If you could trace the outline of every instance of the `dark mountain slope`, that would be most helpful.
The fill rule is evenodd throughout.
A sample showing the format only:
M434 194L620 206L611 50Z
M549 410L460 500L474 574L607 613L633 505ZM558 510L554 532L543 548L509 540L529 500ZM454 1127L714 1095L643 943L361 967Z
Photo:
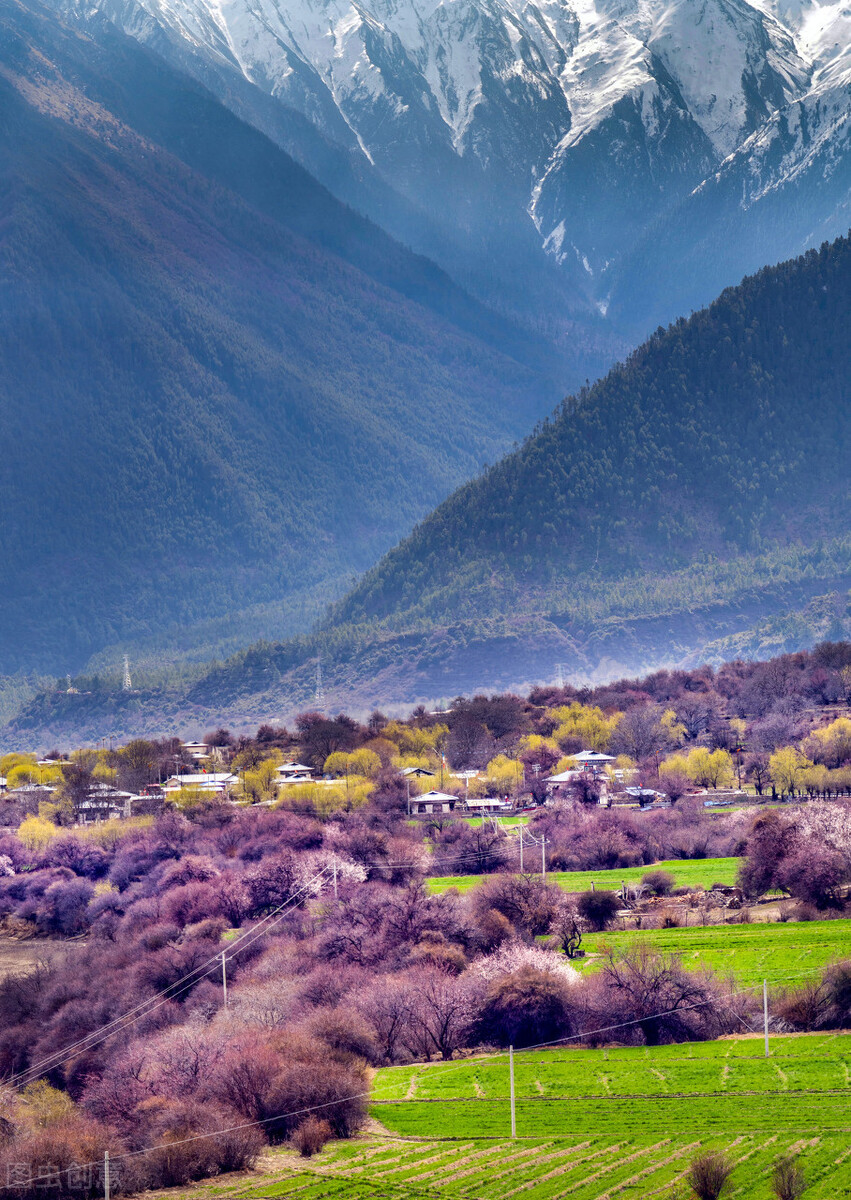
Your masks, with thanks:
M0 667L74 668L107 642L149 633L170 622L193 623L322 587L336 588L344 574L363 569L455 484L492 457L546 408L553 385L528 363L546 360L546 352L463 295L432 265L410 254L338 202L273 144L241 124L200 89L113 31L102 41L69 31L34 5L5 1L0 8L0 417L5 446L0 533L4 578L0 601Z
M688 566L848 534L851 512L851 241L843 239L789 263L765 270L727 291L709 308L658 333L599 384L571 399L516 452L447 500L406 541L377 565L334 611L333 624L389 618L396 622L407 609L446 619L459 603L469 607L471 580L480 588L470 603L479 614L498 612L504 586L553 599L576 579L594 585L651 569L666 574Z
M191 688L188 699L231 718L297 709L310 702L315 659L321 654L326 691L332 704L407 703L485 687L509 687L556 676L556 663L577 677L597 678L679 661L699 661L710 642L736 638L771 616L782 622L828 591L845 596L851 582L851 241L844 239L778 267L765 270L724 293L710 308L659 333L600 383L570 400L517 451L454 494L362 579L309 640L256 647L217 668Z

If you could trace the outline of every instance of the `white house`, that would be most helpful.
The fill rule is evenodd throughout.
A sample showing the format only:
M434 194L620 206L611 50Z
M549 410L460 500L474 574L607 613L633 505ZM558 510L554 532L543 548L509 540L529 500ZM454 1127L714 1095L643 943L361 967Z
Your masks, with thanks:
M297 783L301 783L313 781L313 772L311 767L304 764L289 762L280 765L276 769L279 785L285 785Z
M465 808L472 814L477 815L488 813L505 813L513 811L512 806L506 803L498 797L467 797L463 802Z
M410 810L412 814L421 815L443 812L452 812L459 800L455 795L432 790L417 796L410 796Z
M197 789L217 794L222 794L228 792L238 784L238 777L231 773L206 773L178 774L171 777L165 782L164 789L166 794L183 789Z
M189 757L196 761L200 761L209 757L210 753L210 749L204 742L187 742L183 744L183 749Z
M132 810L132 801L137 798L133 793L120 790L104 782L92 786L86 798L75 803L74 808L75 818L78 824L84 825L117 818L130 818Z
M581 770L588 770L596 775L604 768L606 764L616 761L613 756L598 752L586 751L582 751L570 756Z

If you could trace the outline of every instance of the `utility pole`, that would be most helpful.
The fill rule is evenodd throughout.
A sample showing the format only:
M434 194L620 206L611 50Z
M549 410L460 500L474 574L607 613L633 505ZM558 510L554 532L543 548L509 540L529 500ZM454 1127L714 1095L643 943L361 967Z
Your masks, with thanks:
M523 825L521 824L519 829L520 837L520 872L522 875L524 870L523 851Z
M546 838L542 836L541 846L542 850L542 878L545 883L546 877L546 859L545 854Z
M510 1095L510 1110L511 1132L511 1139L517 1139L516 1125L515 1090L513 1044L509 1048Z
M764 1022L765 1057L769 1058L769 1037L768 1014L768 1005L767 980L763 980L763 998Z
M333 888L335 901L338 897L337 868L336 857L332 858L333 880Z
M109 1152L105 1150L104 1155L104 1200L110 1200L110 1175Z
M226 970L226 956L224 951L221 955L222 969L223 1003L224 1010L227 1011L228 1007L227 979Z

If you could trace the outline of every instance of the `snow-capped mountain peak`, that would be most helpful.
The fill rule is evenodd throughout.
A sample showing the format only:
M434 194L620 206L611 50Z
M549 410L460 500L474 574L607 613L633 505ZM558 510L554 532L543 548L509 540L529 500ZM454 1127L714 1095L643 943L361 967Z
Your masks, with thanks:
M487 280L502 271L499 302L512 306L505 283L543 250L591 305L602 311L620 263L671 213L750 162L740 187L742 205L812 167L814 145L825 146L851 110L851 4L845 0L556 0L54 0L83 20L104 17L189 68L237 110L269 131L334 188L342 176L333 154L345 153L415 207L432 228L445 228L450 246L442 261L440 235L420 244L452 269L461 237L470 247L464 280L492 301ZM370 214L384 220L387 201L355 195ZM403 234L417 245L421 228L409 220ZM779 233L766 243L766 256L784 240ZM308 146L307 127L323 142ZM293 113L307 124L296 131Z

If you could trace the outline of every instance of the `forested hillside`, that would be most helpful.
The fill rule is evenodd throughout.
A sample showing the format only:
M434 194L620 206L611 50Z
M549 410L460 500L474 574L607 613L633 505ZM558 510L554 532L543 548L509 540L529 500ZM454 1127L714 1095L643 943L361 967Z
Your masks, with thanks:
M555 677L558 669L588 679L760 648L760 623L775 618L767 645L789 650L848 632L851 562L849 453L851 449L851 241L845 239L762 273L725 292L710 308L659 332L600 383L571 398L514 453L454 494L364 578L334 610L309 643L256 647L194 685L193 699L222 704L291 703L308 699L315 656L323 655L326 683L340 703L424 699L490 686L509 687ZM816 612L806 606L829 593Z
M343 206L265 137L244 125L204 90L110 27L90 36L69 30L35 4L5 0L0 9L0 414L4 437L0 670L78 671L104 645L181 626L183 642L192 642L192 624L226 617L233 637L243 610L267 604L267 629L281 637L295 631L356 572L368 566L453 487L510 444L559 396L561 367L547 345L517 331L457 290L440 271Z
M391 618L411 609L424 616L449 616L457 607L488 615L498 609L504 588L537 590L539 599L552 603L574 588L647 570L665 574L692 564L763 552L771 548L822 543L848 533L851 501L848 455L851 444L851 241L843 239L789 263L763 271L728 290L709 308L658 333L597 385L571 398L515 453L457 492L360 583L335 611L334 623Z

